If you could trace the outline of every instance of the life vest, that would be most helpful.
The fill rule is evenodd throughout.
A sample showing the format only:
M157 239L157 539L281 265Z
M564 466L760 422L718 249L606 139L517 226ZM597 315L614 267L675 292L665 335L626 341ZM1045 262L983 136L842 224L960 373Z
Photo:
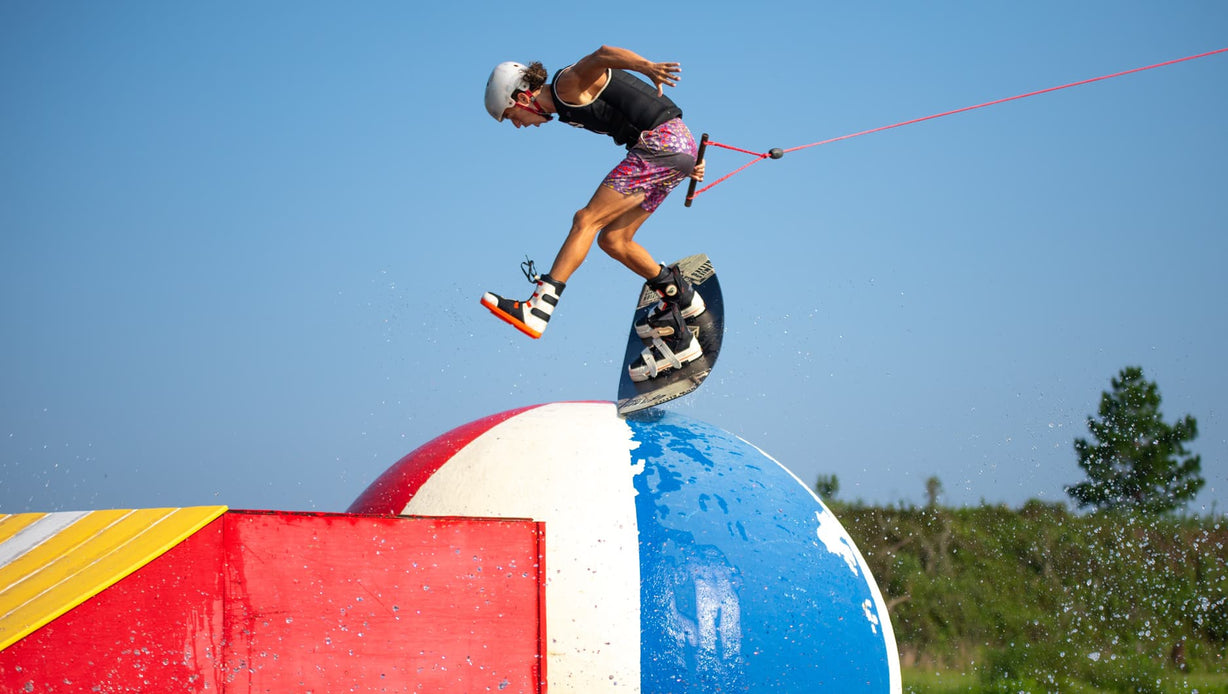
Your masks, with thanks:
M606 84L590 104L580 106L569 104L559 97L554 85L563 71L569 68L563 68L556 73L550 87L557 114L561 122L612 137L617 144L632 148L638 141L641 133L682 115L681 109L667 96L658 96L656 87L622 70L609 68Z

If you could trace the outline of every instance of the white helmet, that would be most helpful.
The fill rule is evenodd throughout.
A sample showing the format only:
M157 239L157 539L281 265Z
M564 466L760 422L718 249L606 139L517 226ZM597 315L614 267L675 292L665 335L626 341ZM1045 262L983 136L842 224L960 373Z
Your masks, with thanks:
M502 121L505 110L514 105L513 95L518 91L527 91L529 87L525 77L527 69L525 65L511 61L501 63L494 68L487 82L485 93L485 105L487 110L496 121Z

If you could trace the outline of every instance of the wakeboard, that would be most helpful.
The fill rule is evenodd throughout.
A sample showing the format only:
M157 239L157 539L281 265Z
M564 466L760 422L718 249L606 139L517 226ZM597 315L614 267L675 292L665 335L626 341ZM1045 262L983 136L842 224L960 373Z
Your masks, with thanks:
M639 338L634 327L636 322L645 317L661 299L645 282L642 288L633 316L622 366L617 405L618 414L623 415L653 407L686 395L696 390L709 375L719 355L724 334L724 308L721 290L714 266L706 254L697 254L679 260L677 264L681 273L701 296L706 307L705 312L687 321L687 325L699 341L703 352L701 357L684 365L679 369L669 369L645 381L633 382L627 369L652 343L652 338Z

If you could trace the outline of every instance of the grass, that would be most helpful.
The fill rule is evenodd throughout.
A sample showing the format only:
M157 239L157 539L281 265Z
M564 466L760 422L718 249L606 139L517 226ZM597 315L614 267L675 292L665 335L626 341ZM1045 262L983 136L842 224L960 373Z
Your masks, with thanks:
M965 673L915 668L902 670L903 693L908 694L953 694L957 692L973 692L981 684L978 676Z
M979 674L951 671L933 670L926 668L904 668L902 672L903 694L999 694L1003 692L1024 692L1031 694L1038 692L1060 692L1064 694L1114 694L1120 689L1100 689L1086 684L1068 685L1052 688L1034 685L1030 687L1017 685L991 684L984 682ZM1163 677L1159 683L1137 691L1149 691L1179 694L1228 694L1228 673L1200 673L1191 675L1173 675Z

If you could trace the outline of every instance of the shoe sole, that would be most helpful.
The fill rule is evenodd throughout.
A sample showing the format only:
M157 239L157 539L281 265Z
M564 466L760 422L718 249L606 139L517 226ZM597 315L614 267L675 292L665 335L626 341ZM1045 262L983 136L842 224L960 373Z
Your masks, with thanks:
M481 300L481 304L490 311L493 315L509 324L526 335L534 339L539 339L543 334L531 328L522 321L507 313L501 310L495 305L488 303L485 295Z

